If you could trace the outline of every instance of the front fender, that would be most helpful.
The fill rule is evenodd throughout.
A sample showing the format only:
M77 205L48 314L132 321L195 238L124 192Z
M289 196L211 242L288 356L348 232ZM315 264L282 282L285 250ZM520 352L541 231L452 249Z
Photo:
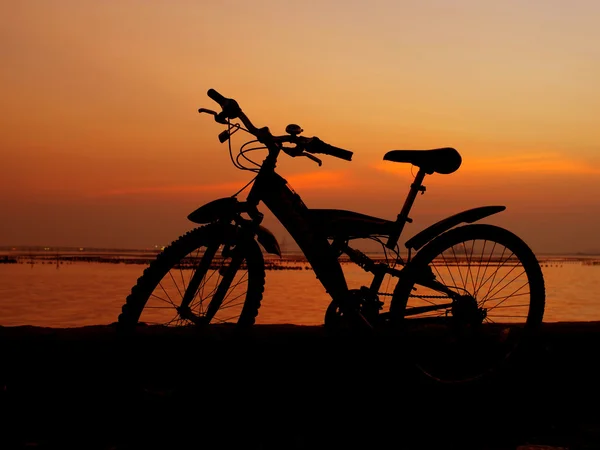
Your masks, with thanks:
M507 208L504 206L485 206L466 210L441 220L423 230L414 236L405 243L406 248L410 248L417 250L437 236L461 223L472 223L486 217L501 212Z
M257 230L257 239L259 243L263 246L268 253L275 254L281 257L281 252L280 247L276 238L272 232L263 226L259 226Z
M234 197L227 197L212 201L200 207L188 215L188 219L195 223L204 224L213 222L219 219L234 219L236 215L247 210L247 204L244 202L240 202ZM272 232L263 226L258 226L256 233L257 239L267 252L281 256L281 252L280 247L276 238Z
M198 208L187 216L188 220L200 224L210 223L222 218L233 218L240 210L241 203L234 197L227 197L212 201Z

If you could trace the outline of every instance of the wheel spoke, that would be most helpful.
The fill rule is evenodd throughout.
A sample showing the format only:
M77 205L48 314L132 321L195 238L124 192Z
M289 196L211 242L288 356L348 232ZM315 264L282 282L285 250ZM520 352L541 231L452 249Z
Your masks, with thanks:
M499 266L497 265L496 264L495 269L491 275L483 282L482 286L484 286L489 283L487 293L482 297L485 298L489 296L490 292L494 285L495 281L497 275L499 270ZM490 256L489 262L488 263L488 267L491 267L492 260L493 256L493 252ZM506 248L504 248L500 257L500 259L502 259L506 250ZM494 249L495 251L496 244L494 244Z
M512 298L520 296L530 296L530 292L529 291L521 293L516 293L528 285L527 283L521 286L511 293L505 296L500 297L496 297L488 299L485 301L480 303L480 305L482 305L486 302L497 300L501 300L492 307L487 309L489 310L497 308L510 298ZM511 305L506 305L503 307L509 306L513 306Z
M482 255L481 262L484 267L484 271L481 278L482 281L478 289L474 292L474 296L477 298L479 294L480 289L485 285L487 280L486 278L487 272L490 267L492 258L496 249L496 242L493 243L491 250L488 257L487 256L487 261L483 262L485 257L483 255L486 246L489 241L486 239L483 246L482 251Z
M482 263L484 256L487 240L484 240L483 243L480 255L479 256L477 267L476 282L474 286L474 290L473 291L476 297L479 290L479 283L482 278L480 278L481 266L482 268ZM484 274L481 275L483 277L485 274L485 267L484 269ZM476 248L474 244L473 249Z
M473 252L475 245L471 245L471 247L470 252L468 256L469 257L465 256L467 259L467 271L465 283L465 290L467 287L467 282L470 275L472 285L473 287L473 291L475 291L475 280L472 273L471 267ZM465 243L463 240L463 248L465 252L466 256L468 251Z
M484 297L483 297L482 301L485 302L487 298L491 297L498 294L500 292L504 290L509 284L518 279L522 277L522 276L525 272L524 270L520 273L516 275L513 279L509 281L503 286L499 288L497 288L513 271L516 266L515 267L505 274L495 285L492 292L488 292L488 294ZM525 284L529 284L526 281Z
M413 324L409 329L417 331L414 339L422 339L414 359L423 372L435 379L450 381L464 381L482 376L500 366L527 333L511 333L513 329L531 329L541 323L544 309L545 297L543 277L537 260L527 245L514 234L493 225L474 224L457 227L439 236L421 248L410 263L414 268L407 272L408 280L400 280L392 301L392 312L395 302L399 303L405 322ZM428 267L434 277L434 282L421 281ZM427 309L437 306L441 309ZM424 328L419 333L421 323Z
M458 284L454 279L454 275L452 275L452 271L451 271L447 261L446 260L446 255L443 253L441 254L443 261L444 259L444 263L448 269L448 273L450 274L450 278L452 279L452 285L454 286L458 286ZM451 252L454 253L454 248L449 249L453 251ZM456 267L458 267L458 264L456 264ZM456 255L455 257L455 262L456 260Z
M176 306L174 302L171 299L168 293L161 282L159 285L161 289L167 298L168 299L163 299L163 298L153 293L152 292L151 296L160 300L173 306Z
M198 310L198 316L204 316L205 314L204 302L213 297L221 279L219 273L218 269L210 273L208 277L205 276L203 280L199 286L191 301L189 306L191 311ZM204 291L205 286L209 285L209 284L213 287L206 294ZM211 282L216 273L217 279Z
M245 278L246 274L244 274L240 280L233 286L231 286L228 292L225 296L225 297L221 306L221 310L226 308L231 307L230 303L236 300L245 295L245 291L240 292L237 296L231 298L226 301L225 301L228 297L236 288L242 284L246 284Z
M176 288L179 293L180 298L183 299L183 295L180 290L179 287L172 274L170 270L168 273ZM184 293L185 291L185 286L184 288Z
M194 230L180 238L162 251L144 272L132 290L123 309L119 322L127 326L140 322L170 326L202 325L209 322L220 323L239 323L252 324L258 312L264 285L264 264L260 248L255 240L249 240L241 248L236 241L236 231L232 225L223 225L223 229L212 224ZM238 262L236 266L230 267L231 259L223 257L224 248L228 251L236 251ZM228 279L224 281L220 268L228 269ZM225 298L215 299L215 294Z

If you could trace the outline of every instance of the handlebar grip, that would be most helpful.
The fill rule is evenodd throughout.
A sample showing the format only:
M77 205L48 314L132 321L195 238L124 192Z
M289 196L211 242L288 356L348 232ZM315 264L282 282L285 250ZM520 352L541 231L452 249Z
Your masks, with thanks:
M221 107L222 111L215 116L215 120L219 123L226 123L226 119L235 119L239 117L241 113L241 110L237 102L233 99L227 98L222 95L214 89L208 89L207 94L210 98L218 103Z
M227 102L228 99L226 98L214 89L210 88L207 92L208 97L215 101L216 102L222 107L224 107Z
M314 137L311 142L309 146L307 146L307 151L314 153L321 153L325 154L349 161L352 161L353 152L351 151L336 147L333 146L324 142L318 138Z
M335 157L349 161L351 161L352 160L353 152L326 144L324 145L327 146L327 151L323 153L325 153Z

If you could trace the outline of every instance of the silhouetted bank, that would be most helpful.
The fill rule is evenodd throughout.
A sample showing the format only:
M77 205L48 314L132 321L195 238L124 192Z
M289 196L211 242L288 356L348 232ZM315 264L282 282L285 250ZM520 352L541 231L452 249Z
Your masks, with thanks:
M508 370L492 380L468 385L440 385L427 380L405 360L404 344L387 335L363 338L328 335L322 327L283 325L258 325L247 333L237 333L225 327L204 334L187 330L144 327L133 337L120 336L112 325L64 329L29 327L0 327L0 346L2 353L0 403L1 421L0 448L240 448L263 449L370 448L446 448L513 449L526 444L563 446L569 448L600 448L600 401L598 355L600 347L600 322L545 324L537 340Z

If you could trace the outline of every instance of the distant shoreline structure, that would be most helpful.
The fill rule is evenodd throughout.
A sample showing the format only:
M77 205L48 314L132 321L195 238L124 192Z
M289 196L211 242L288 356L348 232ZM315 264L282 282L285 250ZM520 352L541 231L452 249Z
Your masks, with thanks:
M70 255L74 254L85 255L119 255L123 256L144 254L142 255L157 254L159 253L166 247L162 246L157 246L145 248L112 248L94 247L50 246L30 246L18 245L14 246L6 245L0 245L0 258L7 256L15 257L25 255L47 255L51 254ZM573 259L600 258L600 249L599 251L580 252L539 252L535 255L540 259L545 259L549 258L556 259L564 258ZM284 257L303 257L302 253L298 250L284 252ZM383 251L364 251L368 255L384 255Z
M15 264L18 262L16 258L13 258L6 255L7 256L0 256L0 264Z
M7 252L5 247L0 247L0 264L50 264L57 265L81 263L125 264L148 265L155 259L161 250L106 249L60 248L46 250L35 247L30 250L11 250ZM281 257L265 254L265 269L270 270L310 270L311 268L306 259L301 253L284 253ZM566 264L576 264L594 266L600 266L600 255L592 255L572 254L570 255L538 255L538 261L542 267L557 267ZM365 252L368 256L377 261L385 261L385 255L381 252ZM339 258L342 264L351 263L348 257L344 256ZM390 256L390 260L394 259Z
M91 247L54 246L31 246L15 245L13 246L5 245L0 247L0 254L20 254L41 253L45 254L58 252L63 254L78 253L91 254L89 253L116 254L143 253L157 253L161 251L165 248L161 246L156 246L152 248L147 248L143 249L137 248L113 248Z

